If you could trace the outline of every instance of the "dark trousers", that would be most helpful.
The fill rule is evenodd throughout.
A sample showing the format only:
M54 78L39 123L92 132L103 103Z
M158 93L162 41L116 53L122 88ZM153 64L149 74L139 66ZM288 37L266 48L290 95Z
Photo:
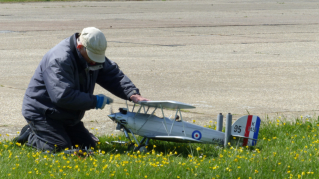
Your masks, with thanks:
M88 130L84 126L83 122L80 122L73 126L67 125L60 121L47 118L46 120L36 121L29 121L27 120L32 131L28 139L27 145L39 149L37 150L50 151L54 151L52 152L64 150L66 148L70 149L72 145L73 146L77 145L82 149L86 147L89 149L91 147L95 147L96 143L92 138Z

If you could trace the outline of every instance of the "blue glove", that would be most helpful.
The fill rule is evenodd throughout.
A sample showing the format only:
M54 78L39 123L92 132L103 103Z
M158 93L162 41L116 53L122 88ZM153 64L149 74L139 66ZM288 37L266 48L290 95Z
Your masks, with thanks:
M96 109L102 109L104 108L106 104L110 104L113 103L113 99L110 98L102 94L98 94L100 95L96 95L97 100Z

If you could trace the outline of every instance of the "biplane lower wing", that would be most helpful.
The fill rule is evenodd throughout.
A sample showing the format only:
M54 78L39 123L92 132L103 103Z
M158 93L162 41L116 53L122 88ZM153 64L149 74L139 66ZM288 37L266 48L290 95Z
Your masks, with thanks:
M146 137L148 138L158 140L170 141L174 142L185 143L203 143L200 141L192 138L181 136L152 136L150 137Z

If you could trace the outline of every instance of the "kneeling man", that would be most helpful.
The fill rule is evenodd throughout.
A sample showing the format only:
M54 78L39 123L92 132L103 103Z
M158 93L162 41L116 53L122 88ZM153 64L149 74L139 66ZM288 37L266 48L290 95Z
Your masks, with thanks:
M139 90L132 82L119 68L117 64L105 57L105 51L107 46L107 42L105 36L99 29L93 27L83 28L82 34L76 33L62 41L46 53L36 70L29 84L24 97L22 109L22 113L28 123L22 130L20 135L15 140L22 143L28 141L27 145L41 150L50 151L58 151L76 145L84 147L94 147L96 142L93 135L85 128L82 121L85 111L92 109L103 109L105 105L113 102L112 99L102 94L97 95L93 95L94 88L96 83L113 94L125 100L131 100L134 102L148 100L140 95Z

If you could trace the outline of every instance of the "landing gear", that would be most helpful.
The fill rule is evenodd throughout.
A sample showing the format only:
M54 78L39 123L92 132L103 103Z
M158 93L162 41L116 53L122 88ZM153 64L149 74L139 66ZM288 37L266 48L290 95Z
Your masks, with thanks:
M150 139L145 137L140 141L140 144L133 150L136 151L140 151L142 153L146 153L148 151L146 146L148 145ZM145 144L143 144L145 140L146 140Z
M141 146L138 150L142 153L147 153L148 150L147 150L146 146Z
M128 151L135 150L135 143L130 143L128 146Z
M135 136L133 132L129 129L127 129L122 125L118 123L118 128L123 130L124 133L126 138L129 140L128 151L134 150L132 151L139 151L145 153L147 152L147 148L146 147L148 144L150 139L145 137L143 137L143 138L139 143ZM137 144L133 143L129 136L128 132L130 132L132 135L136 143ZM135 147L136 144L139 146ZM145 141L145 145L144 143Z

